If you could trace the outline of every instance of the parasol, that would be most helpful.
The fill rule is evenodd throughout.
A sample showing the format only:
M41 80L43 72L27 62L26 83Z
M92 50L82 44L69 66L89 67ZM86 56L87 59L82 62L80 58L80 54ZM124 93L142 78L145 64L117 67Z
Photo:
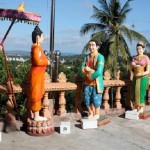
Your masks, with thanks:
M21 3L17 8L16 10L10 9L0 9L0 20L10 20L11 22L11 24L8 29L3 39L0 44L3 45L4 42L10 30L15 22L22 22L30 24L36 25L40 22L41 18L41 16L37 14L25 11L24 4L25 3Z
M4 37L0 43L1 48L2 46L2 52L4 57L5 65L6 63L7 77L7 81L8 81L10 86L11 92L13 95L13 103L17 111L18 111L17 108L16 101L13 89L12 82L12 77L11 77L7 62L6 55L4 50L4 46L3 45L7 36L11 29L14 24L14 23L21 22L27 23L30 24L36 25L40 22L41 18L41 16L37 14L25 11L24 4L25 3L21 3L17 8L16 10L10 9L0 9L0 20L10 20L11 22L11 23L5 35L4 36Z

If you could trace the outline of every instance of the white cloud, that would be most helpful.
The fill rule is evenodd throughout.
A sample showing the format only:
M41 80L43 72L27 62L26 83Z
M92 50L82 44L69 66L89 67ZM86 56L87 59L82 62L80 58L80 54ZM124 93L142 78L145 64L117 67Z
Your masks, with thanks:
M63 30L62 30L55 33L55 40L54 38L55 46L54 44L55 50L60 50L61 52L72 53L81 53L85 45L89 40L90 36L88 34L83 36L80 35L79 29L76 29L71 28ZM7 38L4 44L5 49L8 50L23 50L30 51L32 43L31 36L27 36L22 37L22 35L18 36L10 34ZM49 34L44 34L45 38L44 42L42 45L43 49L49 51L49 45L50 41ZM0 36L1 39L3 37L1 36Z
M62 52L77 53L81 53L83 49L83 48L85 45L89 40L90 36L88 35L81 36L79 31L78 29L68 28L69 29L61 30L55 33L55 37L54 41L55 43L54 48L55 46L54 50L60 50ZM45 35L45 40L43 44L43 48L49 50L49 44L50 42L49 35Z

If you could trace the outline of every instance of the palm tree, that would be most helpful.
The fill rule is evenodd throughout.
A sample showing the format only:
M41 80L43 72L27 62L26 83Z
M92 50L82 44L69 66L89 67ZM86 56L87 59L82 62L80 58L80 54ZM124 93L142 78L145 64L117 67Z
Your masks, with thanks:
M109 0L109 2L106 1L108 0L98 0L98 1L100 5L100 9L99 9L95 6L93 6L94 13L91 17L97 20L97 23L89 23L85 24L82 26L80 31L81 35L82 35L90 31L91 31L95 32L91 35L91 39L96 39L101 43L100 52L105 56L106 62L105 69L109 69L111 73L115 76L116 70L120 68L119 67L118 57L122 57L123 60L127 62L126 64L130 63L131 58L131 54L129 48L127 44L127 38L130 42L130 43L134 40L143 41L145 45L146 44L148 43L147 39L142 35L134 30L130 29L124 25L123 24L125 20L128 13L132 10L129 6L129 5L132 0L127 0L123 6L121 8L121 5L120 0ZM83 48L83 53L88 49L87 45Z

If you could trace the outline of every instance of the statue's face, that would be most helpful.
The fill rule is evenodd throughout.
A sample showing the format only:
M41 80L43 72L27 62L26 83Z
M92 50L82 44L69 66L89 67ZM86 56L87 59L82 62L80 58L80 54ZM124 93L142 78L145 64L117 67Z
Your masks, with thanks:
M97 51L98 50L98 46L95 45L97 44L93 41L89 42L88 46L89 48L91 53L93 53Z
M138 56L139 55L143 55L144 52L144 48L142 46L138 46L137 49Z
M42 33L41 36L40 35L39 40L40 44L42 44L44 40L44 35Z
M44 37L42 33L40 37L38 34L37 39L37 43L42 44L44 40Z

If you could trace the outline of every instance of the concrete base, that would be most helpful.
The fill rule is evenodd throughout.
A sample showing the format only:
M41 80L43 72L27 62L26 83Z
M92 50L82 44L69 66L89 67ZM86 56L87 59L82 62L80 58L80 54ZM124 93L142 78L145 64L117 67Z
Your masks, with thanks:
M47 121L35 121L29 118L27 120L27 133L32 136L46 136L51 134L54 133L54 123L52 119L48 119Z
M97 118L97 126L101 126L106 124L110 122L110 119L108 117L104 116L100 116L98 120ZM88 117L84 117L81 119L81 123L82 123L82 119L84 119L91 120L86 118Z
M60 127L60 134L70 134L70 121L66 121L68 122L61 122Z
M126 111L125 114L125 118L128 119L139 120L139 113L134 111Z
M97 128L97 120L93 119L81 119L81 125L82 129L90 129Z

